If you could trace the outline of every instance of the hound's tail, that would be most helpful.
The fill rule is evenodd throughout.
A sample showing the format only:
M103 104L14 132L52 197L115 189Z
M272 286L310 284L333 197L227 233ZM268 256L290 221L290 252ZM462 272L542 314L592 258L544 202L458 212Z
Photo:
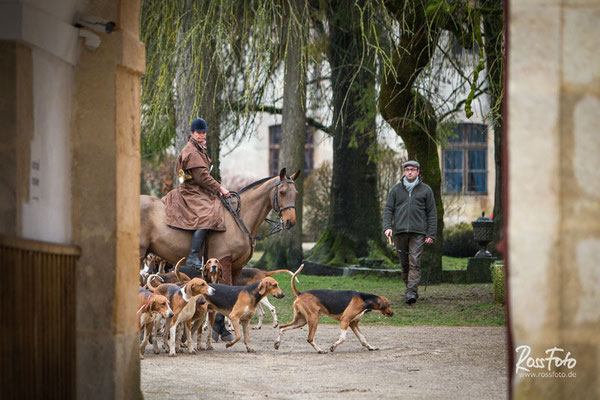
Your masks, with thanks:
M294 274L292 271L285 269L278 269L280 270L268 271L266 274L266 276L270 276L279 273L286 273L292 276L294 276ZM298 282L300 281L296 278L295 277L296 282Z
M179 270L180 265L185 258L186 257L182 257L177 263L175 267L175 273L177 278L179 282L183 283L187 282L182 277Z
M161 282L164 282L164 279L157 274L152 274L150 275L149 275L146 281L146 288L151 291L154 292L154 290L159 286L155 287L153 286L152 282L154 278L155 278Z
M291 282L291 286L295 296L298 297L300 294L297 289L296 289L294 280L296 279L296 275L300 273L304 266L304 264L300 264L302 265L292 274Z

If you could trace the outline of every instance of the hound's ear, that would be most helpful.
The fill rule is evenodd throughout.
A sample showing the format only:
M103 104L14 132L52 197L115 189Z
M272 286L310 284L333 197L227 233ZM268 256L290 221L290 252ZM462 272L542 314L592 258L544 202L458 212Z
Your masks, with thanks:
M365 309L370 310L378 309L379 305L379 302L371 299L365 301Z
M263 280L261 280L258 287L258 291L260 295L264 295L266 291L267 287L266 283L263 278Z
M386 298L382 297L379 300L379 306L381 310L383 310L387 309L390 305L389 301Z
M297 170L291 177L291 179L295 181L301 174L301 170Z
M185 288L186 296L191 298L193 295L193 286L196 284L194 283L190 281L189 281L185 284Z
M280 180L285 180L287 178L286 173L286 168L282 168L280 172L280 176L279 174Z

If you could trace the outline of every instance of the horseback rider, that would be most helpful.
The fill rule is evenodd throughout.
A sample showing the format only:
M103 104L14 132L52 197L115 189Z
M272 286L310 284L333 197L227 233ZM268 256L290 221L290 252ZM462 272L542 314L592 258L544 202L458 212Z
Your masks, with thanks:
M225 188L210 175L212 167L206 148L206 138L208 131L206 121L200 117L192 121L190 128L190 138L178 156L176 170L178 174L179 186L168 193L163 199L165 205L167 225L173 228L185 230L194 232L192 237L190 253L186 260L186 265L201 269L204 261L204 245L206 237L209 231L225 231L224 210L221 203L219 194L229 198L230 192ZM212 333L214 341L218 341L219 335L225 341L229 341L234 338L225 327L223 315L219 313L216 318Z
M176 189L171 190L163 199L165 206L167 218L166 222L170 227L194 232L192 237L190 253L186 260L186 265L201 268L203 263L204 251L204 242L209 231L225 231L224 210L221 204L219 195L229 197L231 193L210 175L211 167L211 162L206 149L207 125L204 119L196 118L191 123L189 140L178 156L176 169L178 173L179 185Z

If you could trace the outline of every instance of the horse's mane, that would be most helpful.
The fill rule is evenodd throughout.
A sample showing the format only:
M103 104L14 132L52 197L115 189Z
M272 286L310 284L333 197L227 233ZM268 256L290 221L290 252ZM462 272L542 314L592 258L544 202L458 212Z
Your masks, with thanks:
M276 176L271 176L269 177L263 178L250 184L243 188L239 191L237 192L240 194L248 190L265 182L266 181L271 179L275 177Z

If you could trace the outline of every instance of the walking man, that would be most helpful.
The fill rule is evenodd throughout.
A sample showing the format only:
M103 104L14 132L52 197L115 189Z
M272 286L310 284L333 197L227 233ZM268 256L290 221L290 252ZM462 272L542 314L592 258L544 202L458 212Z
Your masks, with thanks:
M401 181L392 187L386 202L383 218L383 227L385 236L389 238L393 236L396 248L399 252L404 281L406 285L405 303L412 305L418 300L418 287L421 276L421 268L420 264L425 244L430 244L434 243L437 226L437 219L436 206L432 189L426 184L422 182L420 175L420 164L415 161L408 161L403 164L404 173Z

